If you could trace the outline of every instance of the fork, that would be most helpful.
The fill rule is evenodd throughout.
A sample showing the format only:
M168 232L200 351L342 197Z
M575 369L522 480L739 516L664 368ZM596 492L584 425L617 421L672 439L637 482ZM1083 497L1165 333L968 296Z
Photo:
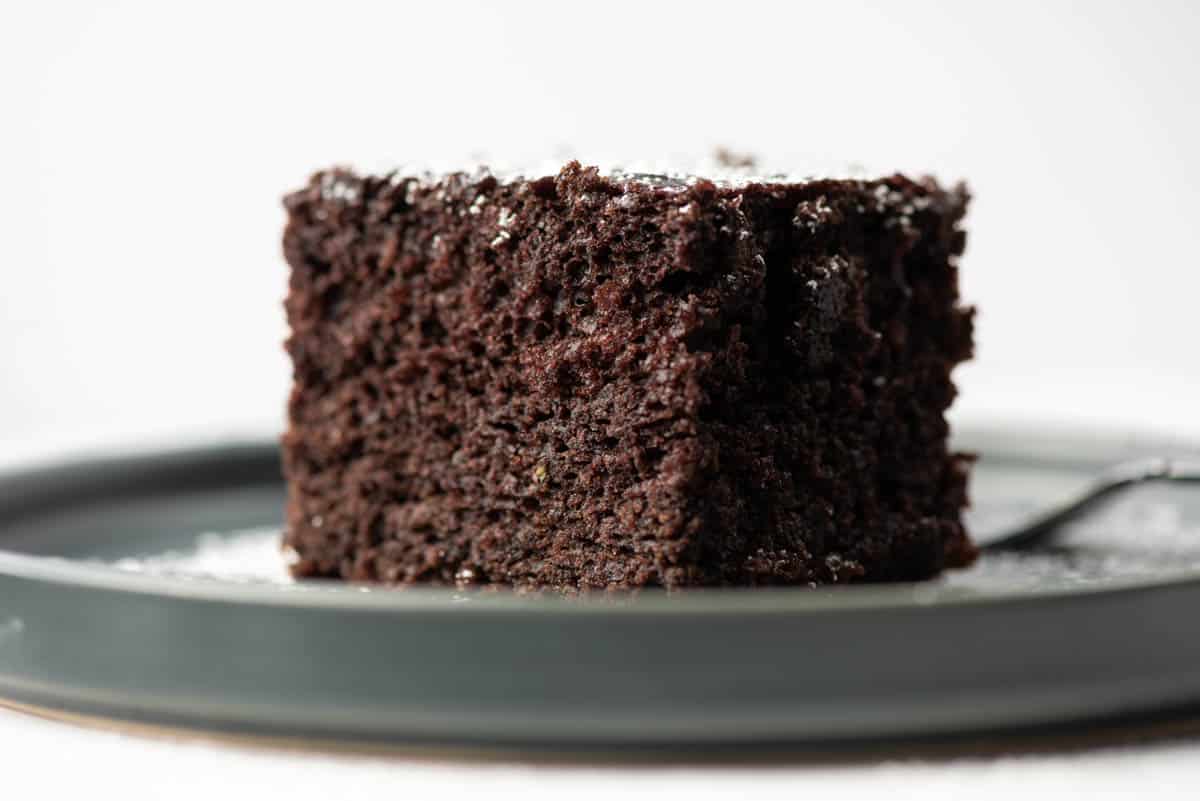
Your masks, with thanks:
M1093 484L1074 498L1052 507L1035 511L1025 519L1005 527L1000 535L992 538L982 546L984 551L1028 551L1051 544L1068 523L1083 518L1103 502L1136 486L1154 483L1200 483L1200 461L1164 458L1154 458L1119 463L1102 472Z

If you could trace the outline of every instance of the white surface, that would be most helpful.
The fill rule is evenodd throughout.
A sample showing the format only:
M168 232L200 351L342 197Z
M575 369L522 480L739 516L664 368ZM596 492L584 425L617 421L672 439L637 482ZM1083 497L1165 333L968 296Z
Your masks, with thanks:
M5 755L5 786L36 788L39 797L58 798L84 792L125 799L203 799L280 797L291 800L370 799L559 799L753 799L757 801L812 799L874 799L889 797L935 801L1042 799L1195 799L1200 786L1195 766L1200 762L1200 745L1174 742L1148 748L1106 748L1086 753L927 760L909 757L861 763L753 766L553 765L528 762L476 763L429 758L367 757L231 747L203 741L176 741L81 729L0 710L0 747Z
M693 157L720 144L802 164L816 156L967 178L977 195L963 277L967 298L980 305L978 361L961 372L960 420L1000 415L1200 432L1194 308L1200 295L1200 147L1200 4L1186 2L828 3L551 4L138 2L5 4L0 10L0 225L4 231L0 300L0 444L9 459L23 447L40 453L97 441L120 442L278 428L287 381L280 299L286 279L278 248L281 194L332 161L456 160L485 151L508 161L538 161L562 148L618 159ZM1195 797L1200 748L1191 744L1047 757L780 769L583 770L351 760L145 741L40 722L0 713L4 787L86 791L123 787L148 797L214 797L223 787L248 795L288 784L293 798L612 796L737 796L748 781L758 797L1012 798L1012 793L1101 798Z

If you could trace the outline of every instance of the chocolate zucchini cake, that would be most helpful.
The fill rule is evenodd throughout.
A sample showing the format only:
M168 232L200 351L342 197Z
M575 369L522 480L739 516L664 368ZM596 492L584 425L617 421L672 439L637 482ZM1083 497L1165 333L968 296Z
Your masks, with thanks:
M966 191L898 175L877 179L703 178L602 171L573 162L545 178L500 177L491 173L363 175L335 168L286 198L285 252L291 271L287 308L294 379L283 451L288 490L286 544L295 550L295 574L392 583L489 583L563 589L712 585L814 584L922 579L971 562L976 553L962 526L968 458L948 451L945 413L955 394L950 370L972 353L972 310L959 305L956 261L963 250Z

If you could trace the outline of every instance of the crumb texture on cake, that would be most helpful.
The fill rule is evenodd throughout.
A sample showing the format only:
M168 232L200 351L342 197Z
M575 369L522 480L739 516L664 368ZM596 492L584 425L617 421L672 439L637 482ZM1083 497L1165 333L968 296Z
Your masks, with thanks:
M968 460L947 451L944 413L955 395L950 370L971 353L972 312L958 303L957 273L967 192L897 175L878 179L717 183L699 178L651 180L571 164L549 177L507 180L487 172L426 176L325 171L286 199L285 255L291 268L288 313L294 380L283 452L288 491L286 542L298 553L297 574L383 582L493 583L562 589L923 579L975 556L961 522Z

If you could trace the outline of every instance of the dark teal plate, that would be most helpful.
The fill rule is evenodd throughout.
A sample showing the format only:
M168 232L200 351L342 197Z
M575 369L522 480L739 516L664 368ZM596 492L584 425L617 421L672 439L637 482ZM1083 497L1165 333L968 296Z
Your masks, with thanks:
M273 445L249 444L90 461L7 474L0 485L0 699L62 712L241 733L432 744L579 748L676 747L858 742L1064 724L1177 709L1200 703L1200 494L1175 485L1140 487L1071 531L1053 552L986 556L977 566L925 584L825 589L711 591L570 600L428 589L400 591L325 583L289 583L275 544L283 494ZM1195 451L1186 445L1091 436L1067 438L1011 429L966 432L959 443L984 453L974 479L973 525L980 531L1071 494L1105 464L1134 456Z

